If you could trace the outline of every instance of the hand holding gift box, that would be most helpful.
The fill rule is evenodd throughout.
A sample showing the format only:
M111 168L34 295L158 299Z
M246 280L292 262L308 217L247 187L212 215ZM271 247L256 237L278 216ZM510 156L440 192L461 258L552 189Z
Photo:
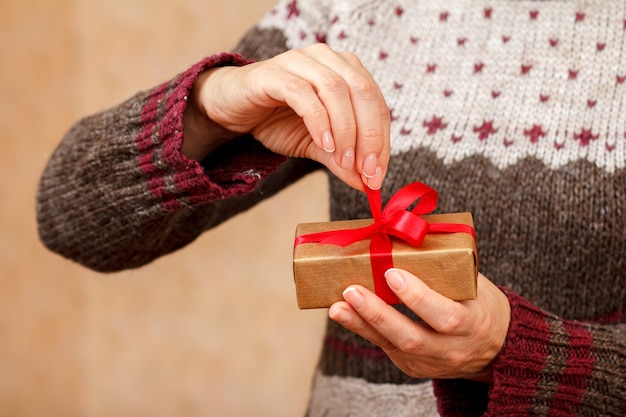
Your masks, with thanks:
M394 266L408 271L417 276L433 289L445 296L457 301L476 298L476 279L478 271L477 249L471 213L461 213L426 215L435 209L437 202L437 191L417 181L406 186L393 195L383 211L380 190L367 190L373 219L301 224L297 226L294 250L294 274L298 303L300 309L315 308L325 308L342 299L342 291L351 284L359 284L373 291L389 304L400 302L387 285L384 276L385 271Z

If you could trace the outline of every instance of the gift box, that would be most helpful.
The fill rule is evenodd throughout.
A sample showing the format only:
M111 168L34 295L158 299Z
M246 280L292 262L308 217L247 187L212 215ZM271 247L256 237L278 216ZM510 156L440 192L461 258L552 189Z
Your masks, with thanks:
M293 266L298 305L300 309L325 308L342 299L342 293L349 285L359 284L376 293L376 288L371 261L370 239L364 239L345 246L312 242L294 245ZM463 232L426 233L420 246L416 247L398 238L391 237L391 255L393 266L409 271L425 282L430 288L451 299L459 301L477 298L478 257L475 238L472 234ZM329 231L364 228L372 224L374 220L349 220L343 221L299 224L296 229L296 239L300 236ZM470 212L419 216L430 225L441 224L468 225L473 231L473 219Z

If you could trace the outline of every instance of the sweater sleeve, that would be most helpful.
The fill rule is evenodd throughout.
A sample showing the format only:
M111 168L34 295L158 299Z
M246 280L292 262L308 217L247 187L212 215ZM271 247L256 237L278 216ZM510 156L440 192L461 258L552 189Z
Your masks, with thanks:
M625 416L626 410L626 324L620 322L620 317L612 318L618 323L604 324L565 320L541 310L510 290L503 289L511 304L511 324L503 350L493 363L493 381L491 385L464 380L437 380L433 382L441 416L529 416L533 415L558 416Z
M210 67L230 65L244 65L249 62L240 55L224 53L206 58L168 82L150 90L138 94L116 107L80 120L67 133L51 157L41 177L37 197L38 230L42 242L51 250L95 270L108 272L140 266L189 243L205 230L238 213L269 196L314 168L310 161L291 159L272 153L250 136L238 138L201 164L182 154L183 128L183 115L189 92L198 75Z

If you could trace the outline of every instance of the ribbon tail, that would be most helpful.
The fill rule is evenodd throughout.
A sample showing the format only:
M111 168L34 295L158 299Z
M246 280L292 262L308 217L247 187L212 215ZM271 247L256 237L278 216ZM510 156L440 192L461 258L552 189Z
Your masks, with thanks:
M371 214L375 222L379 222L381 220L383 211L382 204L382 200L380 188L379 190L373 190L366 187L366 193L370 207Z
M351 244L368 238L377 232L380 226L374 224L360 228L348 229L331 230L297 236L294 242L294 246L307 243L330 244L345 247Z
M387 270L393 267L392 250L391 239L385 234L378 233L372 236L370 244L370 256L375 292L381 299L389 304L399 304L400 300L388 286L384 275Z
M429 228L431 233L465 233L471 235L476 242L476 237L475 230L472 226L467 224L445 223L430 223Z

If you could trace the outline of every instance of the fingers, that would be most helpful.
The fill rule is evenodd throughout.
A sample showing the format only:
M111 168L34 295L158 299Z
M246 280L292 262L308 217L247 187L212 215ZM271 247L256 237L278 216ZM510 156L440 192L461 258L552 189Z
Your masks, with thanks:
M337 320L342 325L368 339L381 347L391 345L404 349L413 349L423 345L428 347L428 342L433 336L433 330L439 334L460 336L466 333L464 326L468 314L460 303L451 300L430 289L425 283L406 271L399 269L389 269L385 275L389 286L396 293L403 303L419 316L428 326L417 323L387 304L374 294L360 286L350 286L344 292L344 298L352 310L341 304L334 305L329 312L330 317Z
M427 327L415 322L386 303L365 288L356 285L347 288L343 294L345 302L335 303L329 310L329 317L343 326L365 338L389 352L397 350L409 351L418 350L423 346L427 347L431 345L431 331Z
M397 349L395 345L372 325L367 319L361 316L359 312L365 308L365 303L370 301L366 290L360 287L350 287L344 293L344 297L346 301L337 302L331 306L328 313L330 318L349 330L368 340L386 351L392 351ZM384 313L373 323L386 323L393 320L394 313L398 314L398 319L403 321L403 316L388 305L382 306L386 314L392 314L392 317L384 317ZM357 301L365 296L368 300ZM377 304L374 297L374 306Z
M280 93L289 106L300 115L318 147L332 154L336 168L346 170L356 170L362 177L363 183L374 189L380 188L386 171L389 158L389 112L381 92L371 75L354 55L345 53L336 53L326 46L319 44L300 50L291 51L279 57L279 64L288 76L284 82L285 90Z
M345 74L346 79L352 80L352 86L351 90L353 110L358 121L363 121L359 125L357 148L357 163L363 176L363 180L370 188L377 189L382 185L382 180L386 171L389 158L389 147L390 113L381 91L370 73L365 69L360 61L353 53L341 53L341 57L358 69L360 73L350 74Z
M454 302L429 289L421 280L404 270L390 268L385 275L389 285L401 301L425 321L414 321L387 304L374 294L361 286L350 286L343 294L345 301L335 303L329 310L330 318L382 348L399 368L411 376L438 378L465 378L488 382L491 377L491 364L504 345L510 321L510 308L506 296L479 273L479 295L476 300L465 302Z
M373 328L368 322L364 320L352 306L351 304L345 301L340 301L331 306L328 313L329 317L346 328L368 340L380 347L388 347L391 345L388 340ZM353 302L355 301L353 297L359 297L358 291L354 293L346 293L345 297ZM353 289L345 291L355 291Z
M332 153L336 164L340 167L347 170L353 169L357 151L355 147L357 138L357 117L354 112L351 95L350 86L343 74L337 71L337 67L346 65L341 62L334 62L335 69L319 61L318 57L309 56L305 51L293 51L301 55L298 59L286 59L280 64L289 74L297 74L300 80L305 82L309 86L314 97L306 97L311 107L299 106L299 102L293 101L289 102L291 93L297 92L293 90L286 92L288 104L301 116L311 135L318 146L327 152Z
M462 335L466 330L463 326L465 320L469 318L469 314L462 303L456 302L442 295L431 289L424 282L405 270L393 268L385 272L385 277L389 286L405 305L438 332L444 334Z

